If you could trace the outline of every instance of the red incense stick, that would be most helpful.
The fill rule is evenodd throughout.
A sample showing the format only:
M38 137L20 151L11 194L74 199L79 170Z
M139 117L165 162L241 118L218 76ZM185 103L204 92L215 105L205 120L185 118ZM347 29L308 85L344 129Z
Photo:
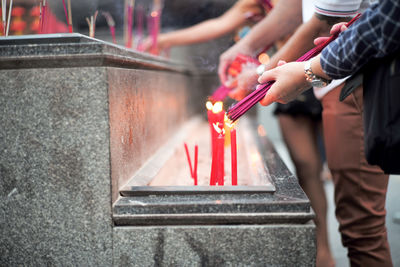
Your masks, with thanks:
M188 162L190 170L190 174L192 178L194 177L193 172L191 161L189 152L188 147L186 143L184 143L184 145L185 149Z
M229 119L233 122L240 118L244 114L256 104L265 97L267 92L275 81L270 81L254 91L247 96L232 107L228 110L227 115ZM321 44L315 47L306 53L295 61L300 62L305 61L319 54L325 47L339 36L339 33L335 33L327 40ZM346 25L348 27L354 23L362 14L357 14L353 19L349 21Z

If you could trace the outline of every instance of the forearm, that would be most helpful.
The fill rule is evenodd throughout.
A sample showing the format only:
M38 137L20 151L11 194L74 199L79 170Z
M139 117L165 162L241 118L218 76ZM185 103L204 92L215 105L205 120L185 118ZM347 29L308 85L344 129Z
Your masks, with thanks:
M313 40L318 37L323 36L329 35L329 31L331 27L331 23L329 23L321 17L314 15L309 21L301 25L292 36L286 43L271 59L266 69L275 68L279 60L290 61L294 61L309 50L314 47Z
M400 13L400 3L396 0L383 0L377 5L371 6L355 24L341 34L338 38L322 51L321 60L322 68L326 74L336 79L345 77L354 73L369 61L370 59L382 57L396 51L400 48L400 23L399 19Z
M265 18L252 28L251 32L247 35L239 42L241 46L249 52L255 54L276 41L293 32L301 23L302 18L301 9L301 0L280 0L268 15L266 18Z
M232 21L216 18L218 19L211 19L188 28L183 29L163 34L160 37L162 42L168 47L172 46L187 45L197 43L205 42L222 36L231 32L245 22L243 18L238 18Z

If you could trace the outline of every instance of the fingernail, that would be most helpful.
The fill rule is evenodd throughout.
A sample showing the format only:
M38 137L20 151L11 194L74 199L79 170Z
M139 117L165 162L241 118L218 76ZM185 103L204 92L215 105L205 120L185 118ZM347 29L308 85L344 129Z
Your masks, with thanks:
M256 90L260 89L262 85L260 84L256 86Z

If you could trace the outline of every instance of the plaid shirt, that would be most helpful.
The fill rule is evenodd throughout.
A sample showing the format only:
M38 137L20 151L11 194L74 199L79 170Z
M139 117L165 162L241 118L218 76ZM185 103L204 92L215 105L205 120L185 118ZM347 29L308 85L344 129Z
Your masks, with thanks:
M378 3L373 5L365 11L358 21L347 30L340 34L340 36L323 50L321 56L321 65L326 74L335 79L343 78L354 73L369 61L370 59L383 57L400 49L400 1L396 0L382 0Z

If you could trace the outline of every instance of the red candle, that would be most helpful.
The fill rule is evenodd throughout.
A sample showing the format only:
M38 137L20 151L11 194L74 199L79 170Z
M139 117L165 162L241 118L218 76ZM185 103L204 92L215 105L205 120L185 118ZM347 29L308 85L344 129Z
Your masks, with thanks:
M195 149L194 164L194 173L193 171L194 184L195 186L198 185L197 167L198 165L198 145L195 145Z
M237 153L236 134L236 130L233 126L230 131L231 143L231 163L232 181L232 185L237 185Z
M214 114L212 110L213 110L213 103L212 105L211 101L207 101L206 104L208 119L210 131L211 145L211 155L213 154L214 142L214 134L213 123L215 123L215 118Z
M185 150L189 166L190 170L190 174L193 179L194 175L193 177L193 171L191 161L189 152L188 147L186 143L184 143Z
M218 185L223 186L224 184L224 138L223 131L221 131L217 138L217 149L216 147L217 153L217 169Z

